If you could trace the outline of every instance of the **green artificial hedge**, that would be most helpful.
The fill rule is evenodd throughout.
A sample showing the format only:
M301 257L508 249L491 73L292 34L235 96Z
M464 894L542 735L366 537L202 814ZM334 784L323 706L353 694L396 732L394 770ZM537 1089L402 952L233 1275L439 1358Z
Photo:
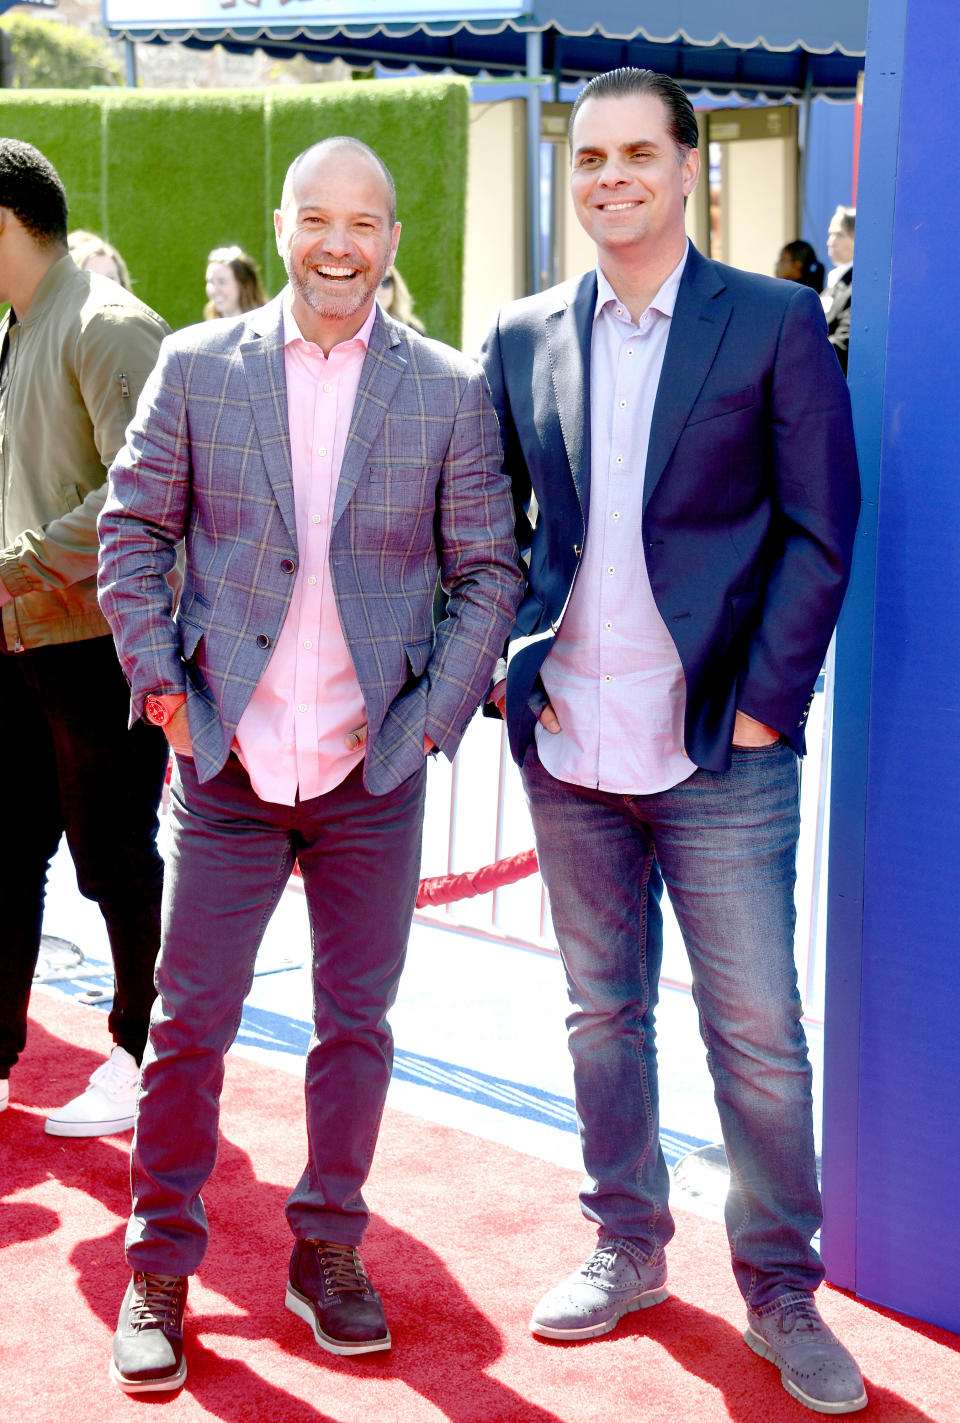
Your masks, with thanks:
M206 253L214 247L237 243L259 261L271 296L286 279L275 247L273 219L288 162L311 143L334 134L354 135L374 147L394 174L403 229L397 263L415 298L416 309L431 336L459 345L467 167L469 89L464 80L446 78L309 85L281 91L0 91L0 134L24 139L39 147L56 166L66 186L71 226L93 229L116 245L128 264L136 292L177 328L202 318Z

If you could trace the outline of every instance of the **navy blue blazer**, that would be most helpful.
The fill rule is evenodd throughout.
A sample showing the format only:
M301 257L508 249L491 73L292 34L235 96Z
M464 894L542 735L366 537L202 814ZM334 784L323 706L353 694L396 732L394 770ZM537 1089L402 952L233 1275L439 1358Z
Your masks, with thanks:
M750 274L705 259L691 245L677 297L655 405L644 482L644 528L637 530L636 557L643 557L656 603L678 649L686 682L685 751L697 765L716 772L727 769L736 709L778 730L800 755L814 686L845 594L861 498L847 387L828 339L821 302L813 291L798 284ZM539 675L568 601L588 533L590 486L590 343L598 284L592 273L501 308L481 357L501 424L506 469L512 480L519 544L528 566L528 582L508 647L507 718L513 756L521 761L545 697Z

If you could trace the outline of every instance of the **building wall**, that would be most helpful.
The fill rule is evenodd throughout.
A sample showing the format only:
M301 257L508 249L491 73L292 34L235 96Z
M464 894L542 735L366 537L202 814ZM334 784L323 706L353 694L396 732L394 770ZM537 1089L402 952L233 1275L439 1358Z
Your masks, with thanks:
M525 118L523 101L514 99L493 103L472 103L470 112L469 157L462 294L463 306L463 350L476 357L498 306L525 294L525 166Z

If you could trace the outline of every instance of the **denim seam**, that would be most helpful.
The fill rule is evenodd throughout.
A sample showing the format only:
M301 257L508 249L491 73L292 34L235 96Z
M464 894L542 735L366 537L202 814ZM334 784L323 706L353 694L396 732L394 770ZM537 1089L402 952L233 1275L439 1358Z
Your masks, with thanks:
M639 1188L642 1171L654 1150L659 1151L659 1115L657 1119L658 1130L655 1136L653 1129L653 1112L647 1068L638 1034L638 1060L643 1090L643 1099L647 1125L647 1146L638 1164L635 1181ZM641 971L645 1002L649 1013L650 1001L650 988L647 959L648 903L649 880L655 856L652 839L646 857L640 889L642 909L641 930L641 940L643 951L641 957ZM663 1203L655 1199L653 1203L653 1213L649 1222L651 1234L659 1249L660 1243L655 1231L663 1215Z
M701 1006L695 980L690 989L697 1007L702 1036L706 1049L708 1065L713 1083L717 1083L716 1058L713 1048L713 1037L707 1017ZM745 1200L740 1196L742 1217L740 1222L735 1229L730 1228L728 1232L731 1252L735 1257L737 1240L750 1223L750 1213ZM758 1283L758 1273L756 1267L751 1264L749 1284L744 1296L748 1304ZM734 1179L733 1163L728 1160L732 1183Z

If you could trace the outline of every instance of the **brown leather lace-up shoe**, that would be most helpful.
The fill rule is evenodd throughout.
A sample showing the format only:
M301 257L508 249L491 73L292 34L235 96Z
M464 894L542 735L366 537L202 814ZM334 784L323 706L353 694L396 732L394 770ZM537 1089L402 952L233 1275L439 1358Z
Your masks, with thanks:
M355 1247L334 1242L307 1239L297 1241L292 1252L285 1303L288 1309L311 1325L317 1342L325 1350L341 1356L390 1349L391 1340L381 1299L368 1278L358 1251Z

